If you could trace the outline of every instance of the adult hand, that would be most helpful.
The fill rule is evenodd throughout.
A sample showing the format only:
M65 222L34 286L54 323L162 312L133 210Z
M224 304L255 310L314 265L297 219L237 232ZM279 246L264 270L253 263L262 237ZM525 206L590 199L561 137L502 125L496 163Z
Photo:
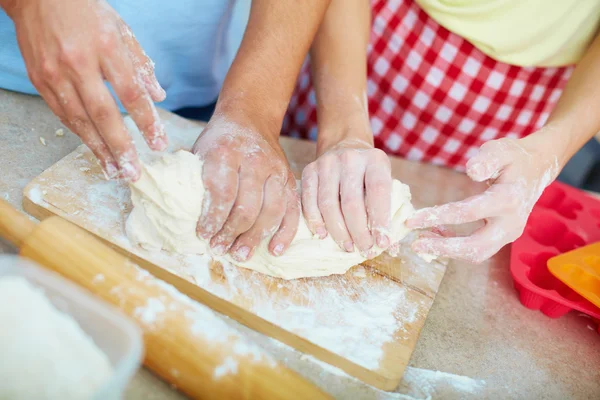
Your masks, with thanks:
M302 203L304 216L312 233L324 239L329 233L339 246L346 251L351 252L356 248L367 257L371 257L371 250L374 244L384 249L390 247L389 229L391 214L391 196L392 182L390 160L383 151L373 148L373 144L357 139L344 139L323 152L316 161L310 164L304 169L302 177Z
M543 150L543 146L529 138L519 140L511 139L502 139L488 142L482 145L479 153L467 162L467 174L473 180L479 182L487 181L490 186L484 193L460 201L418 211L406 224L412 228L427 228L445 225L454 225L483 220L486 224L470 236L460 237L446 234L442 235L430 234L414 242L412 247L415 252L466 260L477 263L484 261L499 251L502 247L518 238L522 233L531 210L543 191L558 175L559 169L557 157L547 155L552 152Z
M135 149L115 101L104 83L105 79L109 82L124 106L140 129L151 149L160 151L167 147L167 139L152 101L163 101L165 94L155 76L152 62L146 55L128 27L111 7L103 0L56 0L50 1L14 0L7 3L5 9L15 24L19 45L25 61L30 80L52 110L68 128L78 135L97 157L107 176L113 178L119 175L125 179L136 180L141 172Z
M248 260L262 239L272 236L268 248L273 255L278 256L284 253L296 234L299 216L299 200L296 188L296 181L289 167L276 135L262 135L260 129L250 122L231 119L222 114L216 113L194 144L192 151L204 161L203 180L206 189L202 214L198 223L198 235L209 241L214 254L221 255L229 252L233 258L241 262Z

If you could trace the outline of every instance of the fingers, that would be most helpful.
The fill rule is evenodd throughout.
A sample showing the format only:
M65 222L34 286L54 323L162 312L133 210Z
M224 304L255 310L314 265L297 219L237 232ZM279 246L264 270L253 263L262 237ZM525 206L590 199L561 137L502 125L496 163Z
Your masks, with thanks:
M235 260L242 262L252 257L256 248L264 238L271 236L280 225L284 216L286 209L286 202L282 201L285 195L283 183L279 177L275 176L270 176L267 180L264 187L264 200L259 214L254 224L250 229L243 233L236 239L234 244L231 248L230 253Z
M296 189L295 180L292 175L288 181L287 190L287 202L285 214L279 228L271 240L268 247L271 254L278 256L282 255L289 247L297 232L300 215L300 200Z
M501 196L495 195L496 189L492 187L482 194L470 197L464 200L424 209L417 211L405 224L412 229L422 229L442 225L454 225L472 222L499 215L502 209L506 207L506 203L503 204Z
M327 231L341 248L348 252L354 251L354 244L348 231L345 222L340 203L340 189L341 169L337 157L332 157L322 156L318 161L320 170L328 172L319 175L319 182L317 202L327 228Z
M319 180L317 167L317 163L315 162L305 167L302 174L302 210L308 226L313 235L317 235L320 239L324 239L327 235L327 231L318 204L318 196Z
M340 181L340 189L341 207L347 229L355 245L361 253L366 253L371 249L374 243L370 232L367 226L367 213L365 203L364 185L365 179L365 166L360 159L353 157L354 152L346 152L342 157L343 171Z
M198 235L206 240L211 239L215 234L221 230L230 213L237 196L238 190L238 176L239 160L233 152L226 148L222 148L215 151L208 152L204 161L203 176L203 181L205 188L205 193L203 203L203 210L198 224L197 231Z
M487 224L468 237L452 237L448 238L440 237L429 237L417 239L412 245L412 249L417 253L428 254L456 259L460 259L475 263L480 263L488 259L500 250L503 246L509 242L512 234L510 230L506 230L502 224L496 221Z
M101 67L104 75L115 91L117 96L136 124L151 149L157 151L162 151L167 147L168 143L167 138L154 104L145 86L141 82L133 64L124 47L122 52L115 51L101 60Z
M106 143L118 165L122 178L132 181L136 181L140 177L141 169L140 164L133 144L115 101L101 79L100 75L90 75L83 77L77 89L86 110L97 131Z
M391 169L389 160L385 153L379 152L374 155L374 160L368 163L365 175L366 200L367 213L370 230L376 243L380 248L385 249L390 245L389 231L391 219L391 202L392 182Z
M264 183L260 176L256 176L250 171L241 170L239 174L239 188L236 199L229 215L222 228L211 240L210 245L216 255L223 255L228 252L233 243L239 235L249 230L255 223L262 207L264 191L263 187ZM239 254L240 257L246 258L249 254Z
M62 121L66 125L81 138L82 142L88 146L100 162L107 179L112 179L118 177L118 165L111 152L91 121L87 113L77 92L70 82L66 82L61 84L58 90L58 98L62 106L63 114Z
M129 52L132 61L136 71L154 102L162 102L166 97L166 93L159 83L155 75L154 64L150 58L146 54L139 44L130 28L122 21L120 21L120 31Z

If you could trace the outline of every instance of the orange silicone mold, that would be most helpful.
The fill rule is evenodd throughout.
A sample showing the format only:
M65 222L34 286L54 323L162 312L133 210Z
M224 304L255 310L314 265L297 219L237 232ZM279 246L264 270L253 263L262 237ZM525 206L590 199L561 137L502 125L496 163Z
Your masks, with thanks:
M600 308L576 292L556 277L549 271L547 263L551 258L600 240L600 202L584 192L559 182L554 182L545 191L532 211L522 236L513 243L511 255L511 273L522 304L527 308L537 310L552 318L557 318L574 309L600 320Z
M565 284L595 305L600 308L600 242L594 244L585 246L575 250L559 255L548 260L548 268L552 274Z

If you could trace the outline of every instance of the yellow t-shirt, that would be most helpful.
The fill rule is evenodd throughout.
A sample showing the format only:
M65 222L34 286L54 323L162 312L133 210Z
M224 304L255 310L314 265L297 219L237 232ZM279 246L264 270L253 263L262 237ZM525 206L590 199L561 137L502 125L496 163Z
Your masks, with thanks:
M596 35L600 21L600 0L416 0L423 10L441 25L466 39L483 52L496 60L510 64L522 66L562 66L577 63Z

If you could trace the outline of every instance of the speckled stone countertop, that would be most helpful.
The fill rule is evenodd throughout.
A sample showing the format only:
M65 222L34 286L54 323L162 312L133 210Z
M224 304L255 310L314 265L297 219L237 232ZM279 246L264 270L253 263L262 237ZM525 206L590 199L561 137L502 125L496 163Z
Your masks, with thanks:
M227 322L237 327L281 361L337 398L346 399L460 399L600 399L600 337L596 331L597 326L588 318L574 311L557 320L550 319L538 312L527 310L520 304L509 273L509 249L505 248L493 259L482 265L451 263L427 320L398 393L385 393L367 386L337 370L225 318ZM62 126L41 99L0 90L0 196L21 210L22 190L29 181L76 148L80 142L73 134L55 137L55 131ZM124 399L178 399L184 397L143 368L133 377ZM0 241L0 252L14 252L13 248ZM40 141L40 137L46 138L45 147Z

